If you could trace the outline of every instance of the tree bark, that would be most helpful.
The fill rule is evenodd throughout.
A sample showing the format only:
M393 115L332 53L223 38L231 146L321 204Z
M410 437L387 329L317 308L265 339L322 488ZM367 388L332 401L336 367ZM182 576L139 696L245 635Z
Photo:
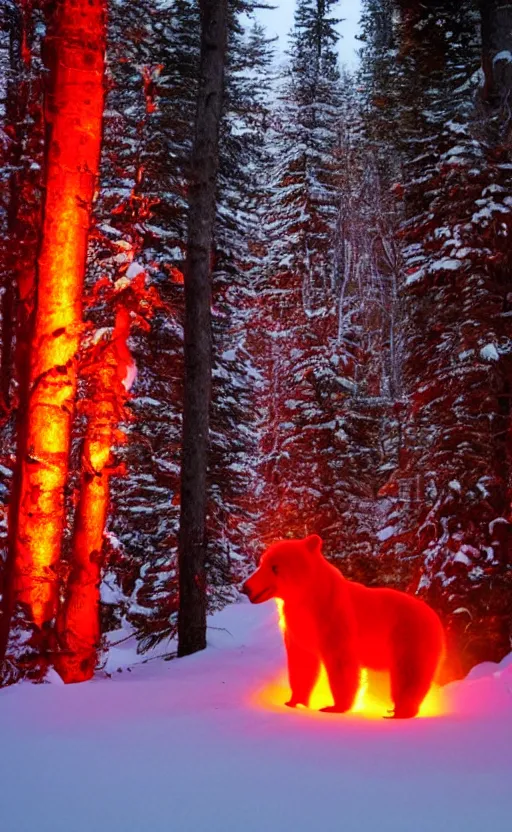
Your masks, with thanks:
M180 605L178 621L178 656L185 656L206 647L206 539L207 475L209 440L209 412L211 393L212 355L211 326L211 262L216 203L216 186L218 166L219 131L221 118L227 37L227 0L201 0L201 51L200 74L189 192L188 246L185 273L185 373L181 481L181 498L179 544L179 579Z
M127 343L130 332L130 313L123 306L117 312L116 323L111 340L105 345L101 345L88 370L89 382L87 392L87 423L82 453L80 494L75 515L71 557L71 569L64 600L57 619L57 627L59 650L55 658L55 668L66 683L82 682L92 677L96 666L100 644L100 586L103 561L103 542L110 497L110 476L117 471L112 467L112 449L119 436L118 426L125 416L124 405L128 396L126 382L128 370L133 364Z
M6 265L2 303L2 353L0 363L0 380L3 402L7 412L12 406L12 379L15 374L19 380L17 400L23 400L23 380L28 378L28 346L34 308L35 278L37 252L39 245L41 218L41 190L39 180L43 146L42 113L42 80L33 67L35 40L33 19L35 4L30 0L13 0L7 6L5 13L9 27L10 74L7 85L6 104L7 131L10 140L8 157L11 169L8 186L7 230L9 243L5 255Z
M21 164L22 146L20 131L23 106L21 92L23 18L19 7L13 3L6 6L4 13L9 29L9 63L10 75L8 79L6 93L5 119L11 143L8 159L12 167L9 179L7 217L7 231L9 244L11 247L15 235L19 208L18 201L18 190L15 186L16 173ZM13 375L13 356L15 325L15 288L13 275L10 268L9 256L6 254L7 267L2 277L3 291L1 300L2 312L2 322L0 366L0 419L3 411L8 415L11 404L11 383Z
M37 255L40 242L42 201L40 178L44 152L43 107L43 80L33 65L39 60L40 40L36 38L34 30L34 11L38 4L30 0L20 0L8 6L10 26L10 62L11 76L8 83L6 113L11 141L10 152L11 173L9 179L8 229L9 245L6 255L5 289L3 297L2 318L3 322L1 367L4 404L6 408L16 408L16 452L18 462L15 466L9 502L9 530L15 529L21 482L21 468L19 463L25 446L26 430L24 415L27 409L30 359L29 351L34 322ZM14 595L15 536L9 533L7 557L2 574L2 596L0 608L0 660L4 657L7 645ZM13 374L17 380L16 396L11 399Z
M77 353L81 329L81 306L91 208L98 173L104 93L103 85L105 42L104 0L56 0L49 20L45 48L48 70L48 87L45 97L47 140L45 159L45 192L41 241L37 267L34 327L31 335L27 398L21 418L23 439L18 450L19 489L11 515L9 532L14 552L14 601L22 603L32 622L40 629L46 628L55 616L58 592L57 567L65 518L65 490L77 378Z

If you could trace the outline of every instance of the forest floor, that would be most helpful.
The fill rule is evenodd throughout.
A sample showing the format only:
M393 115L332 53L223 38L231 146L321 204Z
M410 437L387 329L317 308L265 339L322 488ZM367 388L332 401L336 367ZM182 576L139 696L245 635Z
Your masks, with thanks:
M156 658L142 665L129 640L113 649L107 668L113 676L66 688L56 680L43 686L23 685L0 691L1 783L1 827L4 832L227 832L472 832L510 832L512 812L512 655L498 665L481 665L464 681L444 688L440 715L402 721L368 718L363 712L342 716L287 709L281 704L286 691L273 682L282 675L285 662L274 604L253 607L241 602L212 617L207 651L185 659L167 662Z

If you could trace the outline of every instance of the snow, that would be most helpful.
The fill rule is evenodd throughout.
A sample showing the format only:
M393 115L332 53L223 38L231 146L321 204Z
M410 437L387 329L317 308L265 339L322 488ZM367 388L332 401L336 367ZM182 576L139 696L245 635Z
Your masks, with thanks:
M453 271L457 270L461 268L461 264L459 260L454 258L445 258L433 263L430 267L430 272L449 271Z
M137 378L137 367L135 361L132 360L132 362L126 366L126 373L122 381L123 386L127 392L131 390Z
M91 340L92 344L98 344L105 336L110 335L112 331L112 327L102 327L95 330L94 331L91 336Z
M126 272L126 277L130 280L145 272L144 268L141 264L136 261L132 261L129 266Z
M499 354L494 344L490 343L481 348L480 353L481 358L486 361L499 361Z
M452 120L448 120L445 124L446 128L452 132L458 134L467 135L468 131L468 128L467 124L463 124L456 122Z
M138 405L144 405L150 407L162 407L162 402L149 396L138 396L135 400Z
M382 541L382 542L392 537L396 530L394 526L387 526L387 527L377 532L377 536L378 540Z
M282 672L284 657L273 603L254 607L242 602L227 608L210 619L209 649L189 658L168 662L155 658L142 664L129 638L113 648L107 667L113 678L98 678L84 685L22 685L0 691L2 829L22 832L88 832L92 829L119 832L310 832L317 828L325 832L439 832L509 832L512 807L512 657L474 669L467 680L446 687L444 715L407 721L367 719L357 714L337 716L302 710L291 711L256 692Z
M489 523L489 532L492 536L495 531L497 525L503 524L509 526L510 522L507 518L503 517L497 517Z
M495 64L498 62L503 61L508 62L512 62L512 53L507 50L502 50L495 55L493 59L493 63Z

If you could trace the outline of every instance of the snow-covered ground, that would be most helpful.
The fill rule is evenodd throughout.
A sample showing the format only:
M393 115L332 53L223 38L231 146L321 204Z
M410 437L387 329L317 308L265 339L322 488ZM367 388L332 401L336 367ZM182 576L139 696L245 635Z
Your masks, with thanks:
M39 686L23 685L0 692L0 821L3 832L259 832L508 832L512 827L512 659L475 668L469 678L444 690L444 714L407 721L368 719L360 714L342 716L290 710L272 701L283 693L269 684L283 672L284 658L274 605L254 607L244 603L231 606L212 618L208 651L177 661L156 660L87 684L65 687L58 683ZM133 646L126 642L112 652L110 670L133 663Z

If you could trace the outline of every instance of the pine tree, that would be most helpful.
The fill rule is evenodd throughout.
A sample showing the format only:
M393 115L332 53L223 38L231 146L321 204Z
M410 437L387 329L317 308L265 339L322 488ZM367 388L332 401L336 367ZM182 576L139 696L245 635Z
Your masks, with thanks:
M259 374L256 367L250 339L262 260L256 244L259 237L258 220L266 195L265 170L268 164L267 134L272 76L272 51L263 29L255 23L246 34L236 16L231 25L226 81L226 94L221 129L218 210L215 237L215 266L213 274L214 311L213 330L214 357L211 442L208 574L212 603L234 597L233 588L247 569L248 553L254 553L257 516L255 498L259 476L257 464Z
M360 83L345 75L340 130L341 167L340 205L335 238L335 252L339 281L337 308L338 342L350 348L352 358L351 383L336 404L344 421L346 438L343 451L336 460L336 474L341 515L337 524L335 550L345 574L369 582L385 583L394 580L377 556L383 521L382 507L377 497L397 459L400 437L397 419L402 396L400 326L401 314L398 292L400 272L400 255L394 237L397 218L390 198L386 191L386 173L380 170L380 153L366 133L366 123Z
M298 536L314 531L323 534L334 551L339 546L341 521L351 483L358 478L350 473L358 468L350 456L353 449L347 428L347 400L356 387L354 376L356 357L348 332L339 338L340 258L336 246L343 167L340 152L340 125L342 106L342 90L336 56L337 20L332 16L333 2L299 2L291 38L290 65L273 120L272 141L276 150L267 215L268 253L265 266L265 284L260 301L260 336L266 347L259 358L266 383L266 425L261 444L263 478L266 484L261 497L265 520L262 535L266 541L289 535Z
M505 298L493 264L496 256L502 263L509 209L497 166L490 164L478 115L476 82L481 46L478 15L473 3L438 2L425 6L397 3L393 19L398 81L392 111L396 124L395 152L401 161L401 179L392 190L403 199L404 218L400 231L404 269L402 288L404 319L404 387L408 402L399 464L387 491L395 496L388 519L390 531L383 550L406 559L418 572L409 571L412 590L419 589L444 616L450 645L450 674L460 674L485 655L501 656L506 639L506 613L503 603L507 556L495 522L507 514L508 452L504 438L507 431L504 334L501 315ZM484 620L491 635L486 647L476 635ZM386 112L382 134L389 143L386 127L391 116Z
M129 281L142 268L163 299L164 307L156 312L145 338L133 336L131 348L140 370L129 406L135 417L128 427L129 441L117 451L127 470L126 478L113 481L114 509L107 538L108 564L103 584L105 627L116 627L125 619L138 630L142 650L175 633L177 604L177 523L179 508L179 441L182 399L182 363L183 275L185 248L187 167L192 138L199 51L197 4L179 1L172 8L116 6L110 20L110 71L113 75L107 106L103 183L97 206L97 231L90 271L91 286L100 274L109 274L112 281ZM246 36L238 20L243 8L232 10L225 102L220 141L220 162L213 284L214 400L212 410L212 445L209 487L207 590L211 608L233 597L233 587L244 568L247 547L253 546L254 505L250 493L254 463L250 446L254 436L255 378L246 344L254 279L259 263L251 242L260 231L253 213L262 195L261 177L269 67L268 43L258 26ZM97 301L88 312L99 327L113 323ZM144 68L157 72L148 113ZM126 33L121 44L120 29Z
M223 101L228 25L226 0L200 0L201 22L201 51L194 140L191 159L189 186L189 208L185 273L184 380L184 397L181 469L181 490L178 556L179 572L178 655L184 656L206 647L207 595L206 591L207 527L207 478L209 443L209 417L212 377L211 306L211 260L216 210L216 188L219 160L219 137Z

